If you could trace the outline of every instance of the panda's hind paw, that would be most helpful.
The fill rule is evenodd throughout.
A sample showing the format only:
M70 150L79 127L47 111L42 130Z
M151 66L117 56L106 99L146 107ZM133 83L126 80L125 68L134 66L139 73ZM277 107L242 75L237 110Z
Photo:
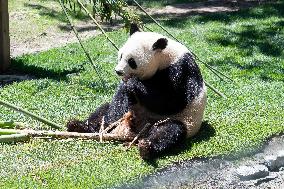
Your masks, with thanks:
M139 151L141 158L145 160L149 160L153 158L153 154L152 150L151 143L150 141L146 139L143 139L139 141L138 144Z
M160 125L151 127L149 134L146 138L141 139L138 144L138 146L140 153L141 158L145 160L148 160L156 158L173 151L182 144L184 144L184 140L186 139L187 130L184 124L178 121L174 120L169 120L163 123L160 123Z

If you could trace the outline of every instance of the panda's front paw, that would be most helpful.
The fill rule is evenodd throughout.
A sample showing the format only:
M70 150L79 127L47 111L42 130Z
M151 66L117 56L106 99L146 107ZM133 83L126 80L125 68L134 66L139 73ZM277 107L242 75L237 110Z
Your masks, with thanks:
M135 85L136 87L138 83L138 79L135 77L131 77L131 79L130 77L126 83L127 90L130 92L134 92L135 90Z
M132 77L128 79L127 84L128 85L133 85L137 84L138 80L138 78L133 76Z
M76 120L71 120L66 124L67 128L67 131L70 132L77 132L82 133L87 132L85 131L89 129L87 127L82 121Z
M152 150L151 143L150 141L146 139L143 139L138 142L138 146L141 158L145 160L149 160L153 158L152 155L153 155Z

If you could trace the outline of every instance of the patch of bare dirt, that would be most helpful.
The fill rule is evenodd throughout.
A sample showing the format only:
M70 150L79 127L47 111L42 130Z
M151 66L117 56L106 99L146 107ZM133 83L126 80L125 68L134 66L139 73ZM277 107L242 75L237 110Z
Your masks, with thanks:
M11 55L12 57L19 56L25 54L34 53L42 51L45 51L49 49L58 47L63 46L69 43L73 43L78 41L74 33L71 29L70 27L65 24L61 23L59 23L57 27L63 28L67 28L65 30L61 30L61 32L58 32L58 29L53 26L50 27L45 31L34 36L35 35L28 37L25 41L17 40L16 36L15 38L11 37ZM76 28L79 32L80 37L83 39L87 39L95 36L99 34L100 32L90 23L82 23L81 25L77 25Z
M259 0L209 0L207 1L190 3L171 5L169 5L163 8L159 9L147 9L150 14L158 16L159 15L180 16L182 16L192 14L214 13L215 12L230 12L237 11L244 8L247 8L258 5L265 1Z

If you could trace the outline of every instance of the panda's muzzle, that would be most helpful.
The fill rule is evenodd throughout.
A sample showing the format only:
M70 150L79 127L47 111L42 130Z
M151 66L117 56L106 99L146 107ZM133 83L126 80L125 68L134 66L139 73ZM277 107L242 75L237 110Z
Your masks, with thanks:
M130 77L131 79L131 75L125 75L125 73L124 72L119 70L115 70L116 74L121 77L124 82L127 82Z
M116 74L120 76L123 76L123 72L119 71L116 70Z

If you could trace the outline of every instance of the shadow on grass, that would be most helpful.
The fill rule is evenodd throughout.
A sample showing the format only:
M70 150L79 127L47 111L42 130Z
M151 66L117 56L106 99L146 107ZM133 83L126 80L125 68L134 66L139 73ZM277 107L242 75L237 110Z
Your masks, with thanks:
M267 24L267 25L258 26L257 24L249 24L242 26L242 31L235 31L231 29L224 29L222 33L218 36L213 38L208 38L209 41L215 43L219 44L223 46L237 46L239 49L246 50L247 55L250 57L257 47L261 53L268 56L278 57L282 55L284 46L284 42L282 38L277 38L277 35L281 29L282 30L283 26L281 26L282 22L281 20L279 25L277 21L274 25Z
M64 23L67 23L67 19L61 7L59 11L56 10L47 6L42 5L38 4L25 3L24 6L27 7L38 10L39 11L39 15L47 17L51 18L49 19L54 19ZM104 30L108 32L115 30L113 29L121 28L123 21L119 19L115 20L114 19L111 23L105 22L104 21L103 28ZM89 16L87 15L82 11L70 11L70 8L69 10L69 14L73 19L77 19L82 21L86 21L90 20ZM94 31L98 29L94 24L91 25L75 26L78 32ZM67 25L62 25L62 24L57 27L63 31L72 31L72 30L71 26ZM54 3L58 3L58 6L60 6L58 1L54 1ZM71 8L67 5L65 5L65 6Z
M46 78L56 80L67 80L67 75L69 74L78 73L83 70L83 67L82 66L78 66L70 69L58 70L53 70L37 66L32 65L28 65L23 61L21 59L17 60L18 59L12 59L11 62L10 72L14 73L12 74L17 74L24 75L26 74L32 77L34 77L38 79Z
M216 131L215 130L213 126L207 121L203 121L201 127L199 131L193 138L187 140L190 141L189 145L190 143L191 145L191 140L194 143L198 142L205 141L209 140L211 137L215 136Z
M262 10L247 8L241 9L238 11L227 13L209 14L202 16L195 20L198 22L210 22L214 21L226 23L230 23L233 22L238 19L249 19L254 18L259 19L263 19L275 16L283 17L284 16L284 12L283 10L284 6L284 2L280 2L274 1L274 3L269 3L261 5L254 4L256 5L252 6L256 8L258 7L262 8Z
M163 6L171 4L175 4L186 3L195 2L206 1L204 0L137 0L138 3L142 5L147 7L148 6L152 4L155 5L155 4L158 5ZM128 4L129 5L135 5L132 0L126 0L126 1Z
M199 131L194 137L187 139L185 143L175 148L170 152L164 154L164 155L169 156L175 156L184 151L187 150L191 149L191 148L194 143L198 143L200 142L209 140L211 137L215 136L216 131L215 130L213 126L207 121L203 121L201 127ZM146 162L147 164L153 166L153 167L157 167L158 165L155 159L147 161Z
M240 71L240 75L250 78L254 78L257 77L264 81L283 81L284 83L284 68L283 63L275 61L272 62L267 60L267 61L255 58L256 59L253 59L247 63L245 63L241 64L240 62L236 60L232 57L225 57L225 58L221 60L215 59L207 63L213 66L225 66L229 69L234 68L236 68Z
M70 80L69 74L79 74L85 71L84 62L80 65L75 65L70 68L65 68L57 70L47 68L33 65L29 65L24 62L23 60L19 59L12 59L10 69L4 74L19 75L25 75L30 79L51 79L57 81L63 81L69 84ZM81 86L85 86L98 92L102 94L109 94L109 91L113 91L117 87L117 83L115 82L97 79L92 78L91 80L87 77L88 78L83 78L76 82L79 82ZM0 87L2 87L6 85L13 84L13 82L9 82L3 83L0 82Z
M164 20L162 24L170 27L174 27L183 28L189 17L196 23L219 22L228 24L234 22L238 19L250 19L252 18L263 19L275 16L282 17L284 16L284 2L275 0L273 1L267 1L270 3L265 3L261 5L257 2L251 2L244 4L240 3L226 2L221 1L216 3L217 2L210 2L198 4L191 6L187 6L171 5L174 7L181 9L191 9L193 10L183 13L171 13L153 14L154 18ZM214 12L207 11L202 9L206 8L210 9L210 6L214 7L215 6L221 6L227 9L222 12L218 11ZM151 23L151 21L148 17L144 16L144 20ZM258 7L262 8L261 10L253 9Z
M39 11L39 15L49 17L50 19L54 19L59 21L62 22L66 22L66 17L63 11L60 6L59 2L57 1L53 2L56 3L57 3L60 8L60 10L58 11L54 9L47 6L41 5L39 4L25 3L24 6L30 8L35 9ZM76 13L72 12L69 11L69 15L73 18L79 19L81 20L85 20L89 18L87 15L83 14L84 13L80 11L76 11Z
M91 26L82 26L80 27L76 26L77 31L79 32L94 31L98 28L97 27L93 25ZM67 31L72 31L72 29L70 25L60 25L58 26L60 30Z
M121 20L117 20L110 24L105 22L102 27L103 28L105 32L111 32L115 30L123 27L123 21ZM79 25L75 26L76 30L80 33L81 32L91 31L95 31L98 30L98 27L94 25ZM58 25L59 29L63 31L72 31L72 29L70 25Z

